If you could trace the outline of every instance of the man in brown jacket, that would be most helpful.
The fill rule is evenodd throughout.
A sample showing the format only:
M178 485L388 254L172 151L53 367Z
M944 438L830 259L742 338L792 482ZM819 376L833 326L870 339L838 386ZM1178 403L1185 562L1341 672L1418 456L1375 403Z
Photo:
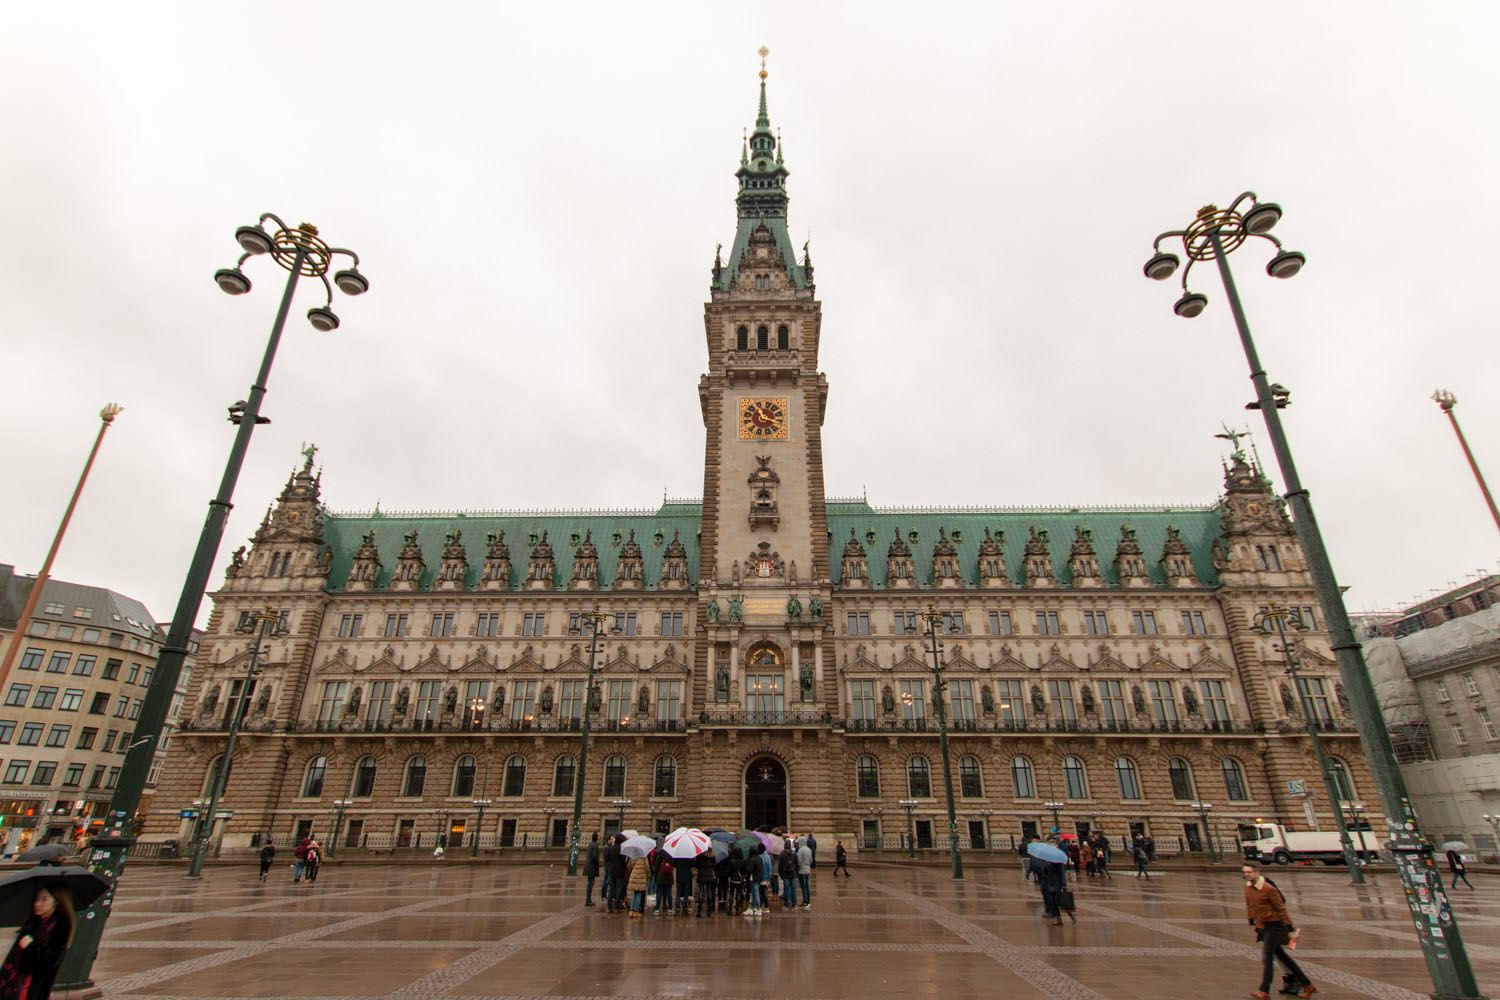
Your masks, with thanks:
M1248 864L1241 868L1246 883L1245 896L1248 920L1257 929L1257 937L1262 943L1263 974L1259 989L1251 995L1261 1000L1269 1000L1268 992L1274 975L1275 961L1279 959L1300 989L1297 995L1303 998L1311 997L1317 990L1284 948L1293 926L1281 892Z

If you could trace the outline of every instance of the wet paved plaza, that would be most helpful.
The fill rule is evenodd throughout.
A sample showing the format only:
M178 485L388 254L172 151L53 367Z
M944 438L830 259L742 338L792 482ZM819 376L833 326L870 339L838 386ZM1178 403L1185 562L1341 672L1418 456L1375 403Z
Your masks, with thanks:
M1246 998L1258 983L1258 954L1245 919L1237 866L1211 874L1169 870L1146 883L1120 872L1111 883L1084 882L1078 889L1078 924L1055 927L1043 920L1036 891L1021 884L1018 867L971 865L963 882L952 881L945 867L855 862L853 879L833 878L825 866L813 876L813 909L761 917L627 919L582 906L583 879L566 879L562 865L364 864L326 865L316 886L294 885L284 864L266 885L256 883L254 865L208 867L202 880L188 881L180 867L129 867L93 973L110 998L285 997L309 998L586 997L869 998L890 992L949 1000L975 998ZM1432 989L1394 874L1381 874L1360 891L1334 870L1278 870L1275 875L1304 934L1295 955L1325 996L1418 1000ZM1478 891L1454 897L1481 987L1492 996L1500 992L1500 876L1475 876Z

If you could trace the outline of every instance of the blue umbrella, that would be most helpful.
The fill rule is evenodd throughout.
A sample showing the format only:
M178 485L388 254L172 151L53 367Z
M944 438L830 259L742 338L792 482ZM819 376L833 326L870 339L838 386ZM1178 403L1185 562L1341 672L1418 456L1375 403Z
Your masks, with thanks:
M1043 861L1059 863L1068 863L1068 855L1058 847L1044 842L1034 841L1027 845L1028 854Z
M711 841L722 842L728 844L732 843L737 839L736 835L722 830L704 831L709 834Z

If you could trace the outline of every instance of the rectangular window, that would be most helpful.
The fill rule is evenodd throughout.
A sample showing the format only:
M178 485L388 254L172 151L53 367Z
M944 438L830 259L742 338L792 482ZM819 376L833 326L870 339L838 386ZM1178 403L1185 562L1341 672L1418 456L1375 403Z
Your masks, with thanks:
M65 747L72 727L68 725L53 725L48 733L46 742L46 746L51 747Z
M522 636L540 636L545 635L546 631L545 613L527 613L523 615Z
M81 730L77 748L87 750L93 748L99 730L94 727L86 727Z
M531 721L534 716L538 685L538 681L516 681L511 684L510 718L513 723L523 723Z
M109 702L109 696L108 692L95 692L91 701L90 714L103 714L107 711Z
M1154 613L1149 611L1134 611L1131 616L1135 634L1146 635L1154 635L1158 634Z
M1479 708L1476 712L1481 724L1486 740L1493 740L1500 739L1500 731L1498 731L1492 718L1490 709L1486 708Z
M1009 611L992 612L989 615L989 627L991 635L1009 635L1013 634L1011 615Z
M682 689L682 682L675 680L663 680L656 683L656 717L658 721L676 722L680 716Z
M57 765L55 762L44 761L38 763L32 779L31 784L37 786L50 785L54 777Z
M337 723L342 719L345 703L348 697L349 683L341 681L324 682L319 709L318 719L319 723Z
M454 613L436 613L431 616L431 622L429 635L433 637L451 637L454 621Z
M73 763L68 766L62 783L63 787L76 787L80 785L82 780L83 774L85 769L85 765L80 763Z
M441 689L442 681L421 681L418 685L418 690L414 718L420 720L431 720L439 714L440 710Z
M1037 623L1037 634L1046 635L1055 635L1061 633L1058 613L1053 611L1038 611L1036 615Z
M485 612L478 615L476 630L476 635L482 637L495 637L501 635L502 614L498 612Z
M875 703L875 682L871 680L850 681L849 696L850 717L855 720L873 720L877 718Z
M140 682L143 686L150 686L154 673L154 666L148 666L145 667Z
M974 696L974 681L965 679L949 681L949 695L953 722L972 722L976 719Z
M611 721L618 722L629 718L632 710L631 689L631 682L622 680L612 680L608 682L607 693L606 717Z
M487 680L470 680L465 682L462 705L466 720L470 722L481 720L489 706L491 691L491 682Z
M1026 723L1026 705L1023 682L1017 680L1001 680L996 682L997 694L997 706L1002 724L1010 728L1024 728Z
M944 612L942 626L946 634L955 635L962 635L966 632L963 614L960 610L955 612Z
M104 742L101 747L101 752L113 752L115 741L119 734L117 730L112 729L107 731Z
M85 643L95 643L99 642L101 634L99 629L95 628L86 628L83 633L82 640Z
M342 614L338 630L338 636L345 638L358 636L362 622L362 614Z
M1311 630L1316 630L1318 626L1313 606L1303 606L1297 611L1297 615L1306 629Z
M39 745L44 728L44 724L39 722L27 722L21 728L18 744L22 746L34 746Z
M393 701L395 681L373 681L369 687L369 698L366 717L368 721L378 724L384 724L390 721Z
M1148 681L1147 685L1151 702L1153 719L1159 726L1175 726L1178 722L1177 708L1172 683L1168 681Z
M54 601L46 604L43 612L50 615L60 615L64 613L65 607L63 603Z
M128 669L126 679L127 683L133 684L137 683L141 669L141 664L137 663L132 663Z
M1181 611L1183 633L1189 635L1207 635L1207 630L1205 620L1202 612L1194 611Z
M71 625L63 625L59 624L57 632L57 638L61 640L71 640L75 634L75 628Z
M1451 731L1455 744L1462 746L1467 745L1467 737L1464 728L1460 722L1455 721L1451 723Z
M559 703L559 719L563 721L581 720L583 714L584 702L585 682L581 680L564 680L561 685L561 693Z
M1085 633L1089 635L1110 635L1106 613L1101 611L1084 611L1083 617Z
M663 612L661 615L660 634L664 636L679 636L683 634L683 616L681 612Z
M19 784L24 783L30 768L30 761L18 760L12 760L7 766L4 777L4 781L9 784Z
M893 634L916 634L918 630L916 612L898 612L894 613L893 628Z
M23 654L17 668L21 670L34 671L39 670L45 655L44 650L39 648L27 648Z
M24 707L32 691L32 686L28 684L20 684L12 683L8 689L4 705Z
M1205 680L1199 682L1199 690L1205 719L1211 727L1218 726L1227 726L1230 720L1223 682L1218 680Z
M1076 723L1076 717L1071 680L1056 679L1047 681L1048 693L1052 708L1052 715L1054 720L1067 724Z
M913 721L925 719L925 682L921 680L900 680L898 684L898 696L901 703L902 720Z
M27 630L27 635L38 637L46 637L49 631L50 626L47 622L33 621Z
M32 704L33 709L49 709L53 707L59 689L52 686L39 686Z
M1097 686L1100 718L1102 723L1108 726L1119 728L1128 725L1122 682L1117 680L1100 680Z
M1304 710L1314 723L1325 726L1331 724L1331 711L1325 684L1322 678L1312 677L1298 677L1297 682L1298 692L1301 696Z
M102 765L95 767L90 779L89 786L90 789L99 789L102 784L105 772L105 767Z
M71 654L66 652L60 652L54 651L47 665L46 672L51 673L66 673L71 659Z
M409 620L409 615L403 614L387 614L382 636L389 638L394 637L404 637L408 634Z
M105 789L114 789L116 785L121 769L120 767L112 767L109 770L105 785Z
M14 721L4 720L0 720L0 744L9 744L13 738L17 723Z
M1445 679L1439 678L1435 683L1435 688L1437 699L1442 702L1447 702L1451 701L1451 697L1448 691ZM7 704L13 703L8 700Z
M1474 676L1472 672L1466 672L1461 676L1465 689L1466 694L1473 696L1481 694Z
M747 696L746 700L747 710L752 713L774 714L783 712L785 708L782 674L751 674L746 677Z
M106 680L112 680L118 678L122 664L122 660L116 658L112 658L107 660L101 676Z
M637 636L637 614L633 612L617 612L615 616L614 627L617 633L626 636ZM681 618L681 613L675 613L679 623ZM680 634L680 632L671 634Z
M117 698L115 706L114 717L119 718L125 718L129 709L130 700L127 696L121 695Z
M75 676L91 676L97 659L94 655L85 655L79 655L75 662L73 672Z
M868 612L848 612L847 617L847 635L870 635L870 618Z

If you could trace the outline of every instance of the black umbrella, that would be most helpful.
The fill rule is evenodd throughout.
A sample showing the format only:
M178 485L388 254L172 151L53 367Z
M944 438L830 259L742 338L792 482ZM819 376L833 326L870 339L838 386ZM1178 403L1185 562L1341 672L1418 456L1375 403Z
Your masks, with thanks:
M75 911L81 912L106 892L110 886L83 866L38 866L33 868L9 873L0 877L0 926L14 927L20 925L31 915L36 889L57 882L63 883L72 895Z
M30 848L17 856L17 861L45 862L71 854L73 849L70 845L59 843L49 843Z

